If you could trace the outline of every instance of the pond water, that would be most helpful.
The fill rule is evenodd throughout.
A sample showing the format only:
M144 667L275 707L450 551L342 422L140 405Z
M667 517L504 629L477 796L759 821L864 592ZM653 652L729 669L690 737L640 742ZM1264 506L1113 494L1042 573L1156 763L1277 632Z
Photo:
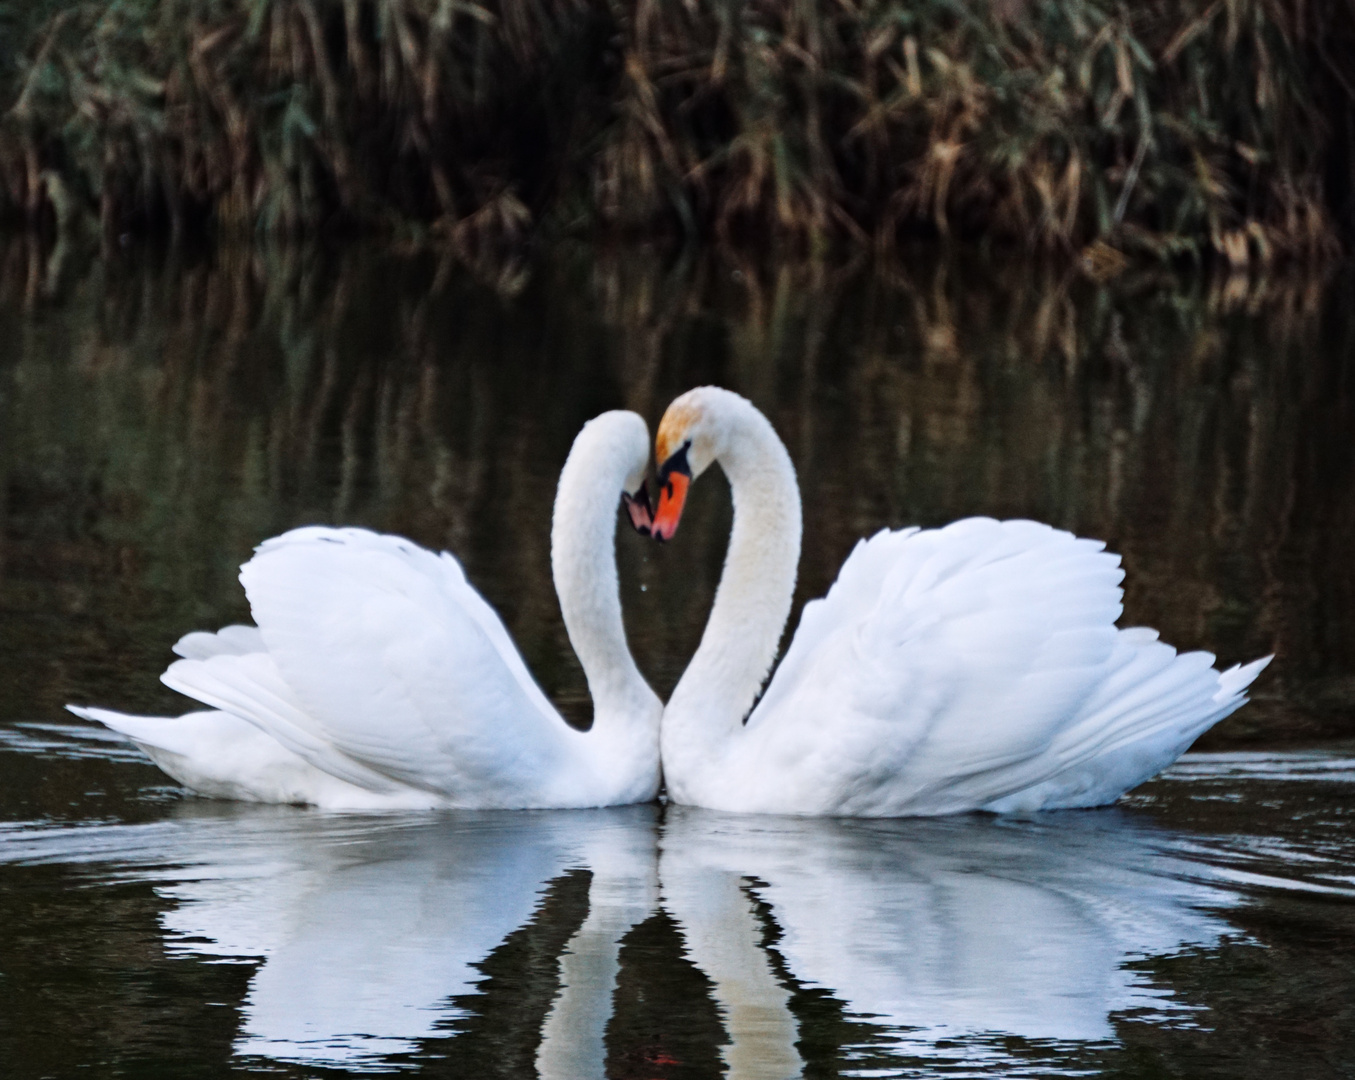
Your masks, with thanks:
M258 1071L292 1078L400 1071L451 1077L1214 1076L1352 1076L1355 1063L1355 330L1349 279L1184 281L1149 274L1098 285L1073 273L922 254L890 269L673 260L648 252L560 248L525 264L465 266L430 254L377 248L229 250L187 259L139 252L87 263L17 241L0 247L0 1067L4 1077L206 1077ZM304 522L363 524L453 551L505 621L541 685L575 723L588 724L587 693L557 611L547 563L553 485L575 431L603 408L633 407L653 425L672 396L714 381L752 397L785 437L805 489L806 539L796 604L825 592L854 540L883 526L934 525L970 514L1032 517L1108 541L1127 565L1125 625L1151 624L1179 648L1207 648L1228 664L1276 652L1248 704L1170 771L1103 811L864 822L731 817L660 805L591 812L340 815L191 798L129 745L61 711L72 700L144 713L184 710L157 680L179 635L248 618L235 570L259 540ZM718 575L730 517L727 488L715 480L695 487L680 536L663 548L624 532L617 542L629 636L642 669L666 695L695 647Z

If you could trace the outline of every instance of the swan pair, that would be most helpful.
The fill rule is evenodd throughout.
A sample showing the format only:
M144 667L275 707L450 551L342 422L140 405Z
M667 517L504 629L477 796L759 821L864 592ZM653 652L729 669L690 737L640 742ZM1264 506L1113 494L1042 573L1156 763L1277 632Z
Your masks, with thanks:
M564 620L594 698L594 727L582 733L566 724L535 684L503 626L448 553L436 555L402 539L356 529L302 528L265 542L240 573L258 628L237 626L181 638L163 682L211 708L176 718L131 717L101 709L71 708L132 738L168 774L203 795L338 808L419 807L565 808L649 801L663 780L673 801L731 811L816 815L891 816L1082 807L1106 804L1174 761L1202 731L1237 709L1269 657L1219 673L1207 652L1179 655L1148 629L1118 629L1123 571L1104 545L1032 522L967 519L938 530L884 530L856 546L827 597L807 604L789 650L759 701L791 606L802 533L800 497L790 457L768 420L742 396L704 386L674 400L657 430L660 497L652 515L645 489L649 434L640 416L619 410L596 417L580 431L561 474L552 526L552 570ZM639 673L624 637L614 553L617 494L638 530L671 540L690 484L717 461L733 489L734 519L724 570L702 642L665 708Z

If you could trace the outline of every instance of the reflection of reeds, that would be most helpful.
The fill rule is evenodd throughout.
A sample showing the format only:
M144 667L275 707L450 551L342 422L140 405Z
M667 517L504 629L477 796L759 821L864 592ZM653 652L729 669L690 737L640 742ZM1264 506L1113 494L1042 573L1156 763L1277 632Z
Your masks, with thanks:
M702 0L616 4L593 0L137 0L0 0L0 80L9 102L0 136L0 193L12 212L55 219L65 234L97 220L106 239L140 227L285 234L325 227L427 223L473 260L515 243L539 225L787 241L812 250L838 238L890 247L909 230L986 236L1026 247L1083 250L1096 274L1114 269L1120 248L1168 256L1209 251L1233 267L1329 254L1352 213L1351 125L1355 110L1355 19L1343 0L1287 5L1263 0L968 2L925 0L916 4Z
M50 277L36 242L0 247L0 326L12 347L0 358L0 477L4 477L0 632L54 638L46 700L54 709L116 660L129 706L142 702L177 633L245 615L234 569L259 539L305 521L365 524L453 550L507 622L547 690L584 717L588 695L560 624L549 573L549 520L556 475L578 426L606 407L632 406L654 423L669 399L698 382L720 382L752 396L785 436L804 486L807 528L799 597L822 594L856 539L886 525L937 524L971 513L1031 517L1109 540L1128 562L1128 620L1159 626L1175 644L1216 648L1229 662L1279 648L1269 692L1295 709L1249 708L1237 722L1340 725L1341 680L1355 671L1354 585L1345 552L1355 538L1351 321L1319 281L1262 273L1191 284L1132 270L1101 286L1077 272L928 256L914 251L886 277L809 261L759 273L750 264L711 258L672 266L651 253L567 251L535 263L520 290L498 295L453 262L356 248L335 260L312 248L220 248L209 263L67 266L57 294L32 289ZM660 548L623 532L618 541L628 622L640 664L666 693L692 651L719 574L729 507L715 478L696 486L679 542Z

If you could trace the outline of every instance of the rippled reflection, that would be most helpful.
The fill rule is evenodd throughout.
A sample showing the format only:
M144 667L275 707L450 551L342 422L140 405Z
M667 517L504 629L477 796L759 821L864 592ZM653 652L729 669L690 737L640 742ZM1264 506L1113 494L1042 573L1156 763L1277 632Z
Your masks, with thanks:
M299 1080L325 1070L414 1069L432 1076L673 1078L930 1074L1336 1076L1355 1055L1350 747L1300 753L1290 745L1355 732L1355 318L1346 281L1124 277L1103 286L1044 268L927 256L894 268L669 260L652 252L557 249L528 264L475 274L435 255L366 248L222 249L198 259L129 252L120 263L80 263L23 243L0 243L0 1056L22 1076L105 1071L186 1078L262 1069ZM806 535L797 601L823 593L855 539L886 525L937 524L971 513L1033 517L1107 540L1126 557L1126 623L1149 623L1182 648L1212 648L1225 663L1277 651L1253 703L1210 736L1223 754L1194 756L1111 811L1017 820L849 823L732 819L665 808L590 814L344 817L193 801L129 748L68 723L61 704L80 699L151 713L181 704L155 681L181 633L247 617L236 569L258 540L304 522L361 523L454 551L507 624L542 686L574 720L587 722L586 689L560 622L548 569L550 500L569 443L586 418L626 406L655 421L673 395L710 380L748 394L784 435L804 488ZM728 495L715 483L695 489L679 543L660 548L624 534L617 543L629 637L642 668L666 694L695 646L715 587L729 522Z
M1100 1040L1112 1037L1110 1014L1124 1009L1182 1009L1123 965L1131 958L1171 952L1187 944L1210 944L1228 929L1225 921L1202 910L1231 903L1228 893L1192 881L1192 865L1170 853L1173 836L1109 813L1017 822L976 819L877 823L767 819L760 821L670 810L662 842L661 874L665 897L681 924L708 918L703 909L735 883L756 880L749 890L766 904L781 934L775 947L799 982L830 989L852 1012L893 1030L902 1049L917 1056L943 1055L936 1043L985 1032L1001 1032L1033 1040ZM710 946L714 957L726 952L732 931ZM703 950L688 940L699 965Z
M620 937L653 906L654 813L649 807L594 815L520 815L450 820L441 827L313 827L304 822L277 831L242 820L191 880L160 887L161 895L178 903L162 917L174 948L207 956L264 958L246 996L236 1053L323 1064L370 1065L373 1057L411 1052L465 1012L453 1000L474 992L483 975L476 966L534 916L544 889L571 868L591 871L588 918L569 946L591 964L614 962ZM569 1010L568 1024L548 1026L544 1058L601 1063L601 1027L578 1022L594 1003L586 1001ZM193 857L192 849L166 853L173 861ZM559 1012L575 994L568 979ZM581 963L565 960L565 972L574 973ZM595 1075L563 1069L552 1075ZM633 892L644 902L623 902ZM587 987L584 970L574 980Z
M96 858L122 879L147 876L168 905L160 918L171 954L260 961L243 1001L235 1054L361 1069L418 1050L425 1040L451 1037L484 975L477 966L541 913L543 897L572 871L588 873L586 914L555 957L560 989L543 1024L535 1061L543 1077L601 1076L621 940L661 907L676 922L690 960L708 980L730 1040L723 1052L731 1077L787 1077L803 1069L790 986L814 986L832 993L848 1014L867 1019L907 1055L953 1057L963 1036L999 1033L1033 1040L1096 1041L1113 1038L1110 1015L1124 1009L1190 1010L1124 964L1133 959L1213 943L1229 929L1223 917L1203 911L1236 903L1236 895L1196 880L1202 869L1170 851L1173 835L1107 814L1054 822L953 821L873 824L737 818L669 808L660 828L654 807L589 813L447 815L434 822L344 821L262 809L199 817L191 813L154 827L104 827L43 836L9 835L9 850L29 862Z
M99 881L153 883L168 955L252 963L232 1047L236 1056L360 1070L408 1065L434 1051L452 1054L468 1019L491 1011L493 996L540 998L531 1030L518 1031L543 1078L601 1076L606 1071L624 944L638 926L662 914L677 928L687 960L701 973L727 1035L722 1053L730 1078L790 1077L803 1072L807 993L826 994L856 1026L862 1052L889 1060L935 1060L959 1067L1019 1066L1035 1047L1114 1043L1117 1020L1190 1025L1202 1005L1173 993L1135 963L1242 936L1227 913L1244 901L1254 840L1236 835L1214 845L1123 811L902 821L833 821L723 815L686 808L646 806L603 811L350 816L189 800L169 817L142 825L12 826L3 832L0 858L14 866L81 866ZM1245 794L1256 757L1206 756L1189 757L1166 784L1201 783ZM1266 758L1266 780L1350 783L1349 760L1304 754ZM70 728L36 730L10 744L19 754L95 757L114 751ZM511 980L495 986L487 960L523 947L524 934L536 942ZM1307 885L1300 877L1269 876L1269 886L1355 894L1329 877L1325 886ZM1014 1057L1005 1047L1013 1036L1027 1049Z

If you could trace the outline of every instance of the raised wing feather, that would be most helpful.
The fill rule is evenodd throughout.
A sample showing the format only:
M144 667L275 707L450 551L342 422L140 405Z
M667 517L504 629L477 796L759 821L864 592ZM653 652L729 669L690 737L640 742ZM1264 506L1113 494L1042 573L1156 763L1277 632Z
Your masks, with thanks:
M372 785L371 773L436 792L455 803L464 800L493 805L501 788L505 802L531 801L532 786L555 773L569 730L532 680L499 619L467 582L455 558L432 554L403 539L360 530L311 527L293 531L265 543L240 572L267 656L286 692L275 692L261 711L258 701L267 673L238 670L257 658L219 653L173 665L165 681L200 699L249 717L289 748L327 771Z
M1117 557L1104 552L1103 545L1034 522L967 519L938 530L882 533L857 546L828 597L806 607L800 629L763 700L748 721L747 753L778 760L781 781L802 805L808 791L824 793L816 812L867 814L936 812L965 807L950 794L964 788L992 789L991 799L1007 793L1001 773L1042 754L1075 717L1098 683L1115 648L1123 576Z
M216 632L198 631L188 633L179 639L171 649L175 654L186 659L204 659L218 655L246 655L265 651L265 646L257 627L237 624L224 627Z

